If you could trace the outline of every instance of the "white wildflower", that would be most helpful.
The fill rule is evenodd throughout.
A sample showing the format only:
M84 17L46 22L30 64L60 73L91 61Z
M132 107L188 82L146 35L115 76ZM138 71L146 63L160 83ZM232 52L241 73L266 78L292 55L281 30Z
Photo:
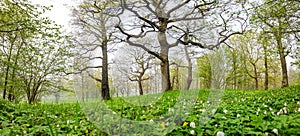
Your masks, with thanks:
M240 114L237 114L237 118L241 117L240 116Z
M285 114L287 114L287 110L285 106L283 109L283 110Z
M258 111L259 113L260 109L259 107L257 111Z
M282 109L281 108L279 112L277 112L277 115L279 115L283 113Z
M59 124L55 127L59 128L60 127Z
M191 122L190 125L191 128L196 128L195 122Z
M263 105L265 108L268 107L267 105L263 104Z
M114 115L116 115L116 112L113 112Z
M298 108L298 112L300 112L300 108Z
M269 109L271 112L273 110L270 106Z
M169 112L174 112L174 109L173 108L169 108Z
M226 114L228 111L229 110L224 110L222 111Z
M215 127L218 127L217 123L216 125L215 123Z
M287 105L286 101L284 104L285 108Z
M226 120L227 119L224 115L222 118L222 119Z
M267 113L267 111L264 111L265 116Z
M278 135L278 130L276 128L271 131L277 135Z
M153 123L154 123L154 121L152 119L148 122Z
M217 136L224 136L225 135L224 132L219 132L221 131L217 132Z
M214 113L218 110L214 109L212 110L212 114L216 114Z
M191 135L195 135L195 131L193 130L191 130L190 133Z

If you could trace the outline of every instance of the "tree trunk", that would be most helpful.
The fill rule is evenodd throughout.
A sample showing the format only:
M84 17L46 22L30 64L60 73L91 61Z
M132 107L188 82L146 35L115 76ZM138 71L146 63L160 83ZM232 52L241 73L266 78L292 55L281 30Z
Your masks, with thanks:
M142 79L139 79L138 83L139 89L139 94L142 95L143 95L143 90L142 83Z
M289 86L288 79L287 67L286 60L283 47L282 48L282 43L281 38L277 38L277 42L279 53L281 65L282 71L282 84L281 86L282 88L287 87Z
M188 61L188 68L187 66L188 70L188 75L186 85L184 89L187 90L191 89L190 88L190 86L192 82L192 64L191 59L188 53L187 45L184 46L184 47L187 63ZM185 40L187 40L186 37Z
M282 73L282 84L281 86L282 88L290 86L289 85L288 80L288 76L287 69L286 60L284 50L282 43L282 34L280 30L283 28L279 28L279 30L273 34L275 34L275 36L276 40L279 54L280 58ZM279 26L281 26L281 21L282 20L278 19Z
M258 90L259 86L258 78L258 74L256 66L254 66L255 79L254 77L255 81L255 89Z
M264 60L265 74L265 75L264 90L268 90L269 82L268 67L268 62L267 49L267 45L263 45L264 51Z
M103 100L107 100L111 99L110 96L109 88L108 71L108 63L107 46L107 40L105 36L104 40L105 39L101 47L102 47L102 53L103 57L102 64L102 83L101 81L102 87L101 85L102 89L101 89L102 91L102 98Z
M167 91L172 90L171 86L170 77L169 62L168 57L169 49L169 45L168 45L165 32L159 32L158 37L158 39L160 44L161 52L160 50L160 55L162 59L160 64L161 66L161 79L162 91L166 92Z
M232 53L233 60L232 58L233 64L233 89L237 89L237 58L235 57L237 57L235 53L236 53L234 49Z

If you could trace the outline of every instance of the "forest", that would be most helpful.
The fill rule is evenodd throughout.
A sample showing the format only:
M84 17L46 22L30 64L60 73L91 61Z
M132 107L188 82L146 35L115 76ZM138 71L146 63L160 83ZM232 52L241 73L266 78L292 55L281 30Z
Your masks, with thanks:
M2 0L0 4L0 72L0 135L156 135L300 135L300 2L296 0L131 0L81 0L69 8L71 12L69 26L60 25L45 15L54 7L37 4L30 0ZM67 26L72 31L65 31Z

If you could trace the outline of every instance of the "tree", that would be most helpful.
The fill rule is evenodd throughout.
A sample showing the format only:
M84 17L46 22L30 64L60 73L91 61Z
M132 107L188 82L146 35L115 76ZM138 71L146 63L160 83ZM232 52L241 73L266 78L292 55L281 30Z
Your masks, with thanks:
M57 77L60 77L67 68L70 63L66 60L71 57L70 47L65 44L68 38L59 30L62 28L47 18L42 18L41 15L50 7L42 7L34 5L26 1L22 1L18 2L6 0L4 3L5 8L0 17L1 21L5 21L2 25L1 34L2 38L1 43L3 55L1 60L4 65L5 72L3 97L5 100L7 91L8 93L8 99L12 101L25 94L29 103L35 103L45 92L49 92L53 88L59 88L59 90L65 90L61 86L57 85Z
M115 55L116 59L114 60L119 72L124 76L125 75L130 81L137 82L139 90L139 94L142 95L144 94L143 83L145 81L150 79L151 77L149 73L149 71L153 62L152 62L154 58L141 49L140 48L126 47L121 47L120 49L119 47L118 55ZM148 40L147 43L148 43L152 40Z
M282 74L282 83L281 87L285 87L289 86L287 68L286 60L286 56L289 54L289 50L287 45L288 44L284 45L284 38L288 38L289 36L294 35L295 37L299 37L300 28L299 30L298 27L294 27L299 25L299 20L300 22L298 15L294 13L299 13L300 9L298 5L300 4L299 1L293 1L281 0L277 1L271 0L267 0L260 6L255 6L256 8L252 18L254 23L256 23L260 25L262 30L265 34L271 34L276 42L277 46L278 53L280 58Z
M203 83L203 87L206 88L210 88L211 86L212 74L212 70L211 65L209 59L209 55L211 54L205 54L197 58L197 70L198 76L202 78Z
M78 49L79 51L79 59L83 59L83 63L87 64L86 67L77 68L74 70L79 72L85 71L89 69L95 69L102 68L100 81L98 78L92 76L92 78L98 81L101 82L101 93L102 99L107 100L111 98L110 94L108 72L108 51L109 53L108 45L110 45L114 38L112 29L114 25L114 21L112 17L106 14L106 12L113 12L115 11L109 7L114 3L111 1L104 2L99 0L91 1L86 0L81 3L78 7L73 10L73 15L75 16L72 22L74 26L78 28L78 29L75 39L77 45L79 45ZM94 66L93 63L97 60L101 60L102 64ZM102 54L98 53L100 49Z
M172 90L171 85L170 76L169 49L175 47L180 44L197 46L201 48L207 48L211 49L218 46L226 41L230 36L243 33L232 30L232 29L228 26L234 22L242 20L241 16L230 11L228 7L240 6L239 4L232 2L220 2L214 1L210 2L195 0L171 0L173 1L167 0L154 1L146 0L135 0L129 1L121 0L122 11L119 15L120 23L117 27L121 33L126 37L122 40L132 46L139 47L157 58L161 61L162 87L163 91ZM207 22L214 20L222 22L217 25L220 27L208 27L211 28L216 28L211 32L221 35L213 41L217 41L214 43L203 40L201 36L196 33L204 28L194 28L194 27L186 29L179 24L183 22L202 21L200 20L207 20ZM160 50L159 52L153 51L137 41L149 36L156 37ZM128 23L128 19L123 19L124 15L129 16L134 16L131 20L135 20L134 22ZM243 30L245 21L241 21L241 30ZM238 10L242 8L234 8ZM184 40L185 37L188 40ZM230 14L225 15L226 13Z

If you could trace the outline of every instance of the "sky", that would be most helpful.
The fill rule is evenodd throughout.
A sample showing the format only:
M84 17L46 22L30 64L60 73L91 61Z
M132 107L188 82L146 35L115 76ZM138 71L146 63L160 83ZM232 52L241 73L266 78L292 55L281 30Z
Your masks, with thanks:
M58 24L63 26L65 30L70 31L69 22L71 18L71 7L75 5L79 1L77 0L30 0L35 4L39 4L43 6L48 6L53 5L53 9L52 7L51 11L48 11L43 15L49 17L50 19L54 21Z

